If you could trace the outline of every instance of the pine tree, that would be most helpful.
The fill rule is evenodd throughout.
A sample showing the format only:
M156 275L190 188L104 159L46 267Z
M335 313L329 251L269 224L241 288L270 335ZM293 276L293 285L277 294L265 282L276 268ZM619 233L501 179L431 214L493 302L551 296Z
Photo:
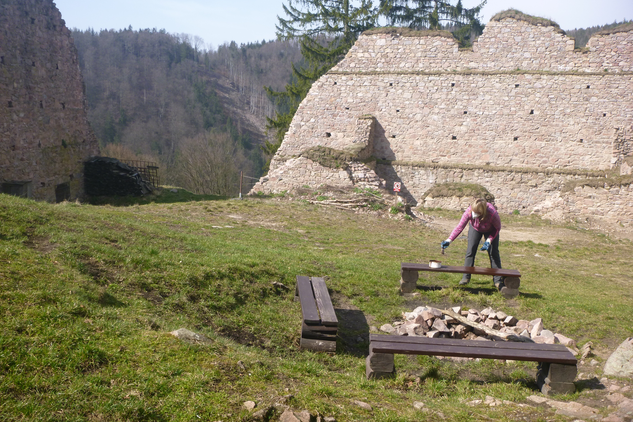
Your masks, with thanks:
M266 87L268 95L275 101L278 110L274 118L268 118L267 130L274 132L274 143L268 141L262 150L271 156L277 151L295 113L297 108L314 82L341 60L354 43L360 33L377 25L378 18L385 13L389 6L373 7L372 2L367 0L288 0L288 4L283 5L286 18L278 17L279 22L276 26L278 39L299 39L304 62L302 66L293 66L293 82L287 85L285 91L276 92Z
M381 4L393 3L386 16L390 25L404 26L419 30L434 30L445 29L451 31L462 47L471 45L471 35L481 35L483 28L478 16L487 0L483 0L480 4L472 8L464 8L460 0L453 6L450 1L430 0L381 0Z

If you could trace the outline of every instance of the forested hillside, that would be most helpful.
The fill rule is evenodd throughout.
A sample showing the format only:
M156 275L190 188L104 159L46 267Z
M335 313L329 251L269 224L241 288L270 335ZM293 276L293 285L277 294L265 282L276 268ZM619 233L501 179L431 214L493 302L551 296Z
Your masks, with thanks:
M86 90L89 119L105 153L122 156L136 155L140 158L159 162L164 181L203 193L234 194L240 169L250 176L259 176L264 160L259 146L264 142L265 117L273 115L274 107L265 94L264 85L279 89L290 80L292 63L301 61L300 49L291 42L263 42L239 46L234 43L223 45L214 51L205 51L199 38L186 35L171 35L164 31L146 30L135 31L130 29L120 31L72 31L78 51ZM193 173L204 180L192 180ZM222 174L213 174L209 167Z
M626 24L624 23L630 22L625 19L621 22L616 22L609 24L598 26L570 30L566 30L566 34L571 37L575 38L575 47L580 48L585 47L588 42L590 37L595 33L604 30L612 29L619 25Z

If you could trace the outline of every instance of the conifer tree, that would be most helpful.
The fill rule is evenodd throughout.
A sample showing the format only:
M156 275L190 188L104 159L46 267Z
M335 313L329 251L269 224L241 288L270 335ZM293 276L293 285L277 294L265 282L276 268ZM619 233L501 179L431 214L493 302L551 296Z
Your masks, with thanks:
M464 8L460 0L454 6L450 0L445 1L437 0L381 0L381 4L391 3L392 5L386 15L389 25L404 26L419 30L438 30L443 29L451 31L462 47L470 46L472 35L480 35L483 30L483 26L479 20L479 14L487 0L482 0L480 4L472 8Z
M304 62L302 66L293 66L293 82L287 85L285 91L275 92L266 87L269 96L276 102L278 110L274 118L268 118L267 129L275 133L274 142L267 142L263 149L268 154L272 156L279 147L301 100L305 97L313 82L335 65L353 45L360 33L377 25L378 18L388 10L388 3L374 8L371 0L288 0L288 4L283 5L286 18L278 17L277 33L278 39L299 39Z

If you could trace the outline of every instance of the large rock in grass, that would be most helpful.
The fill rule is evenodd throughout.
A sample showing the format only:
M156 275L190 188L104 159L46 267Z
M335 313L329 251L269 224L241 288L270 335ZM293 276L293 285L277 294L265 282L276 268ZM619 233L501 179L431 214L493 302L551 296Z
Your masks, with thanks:
M608 359L604 368L604 374L619 377L633 377L633 338L627 338Z
M213 341L205 336L191 331L184 328L180 328L180 329L170 332L170 334L183 341L188 343L195 344L211 344Z

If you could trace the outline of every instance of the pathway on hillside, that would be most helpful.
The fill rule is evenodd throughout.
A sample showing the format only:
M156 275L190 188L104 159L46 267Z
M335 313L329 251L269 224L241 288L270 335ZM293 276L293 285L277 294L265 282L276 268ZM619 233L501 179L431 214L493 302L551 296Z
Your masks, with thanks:
M546 226L535 228L520 227L510 224L503 224L500 236L500 241L511 241L515 242L522 241L530 241L549 245L554 244L559 240L587 241L589 237L593 236L593 233L581 228L580 230L568 229L562 227L550 226ZM460 220L437 217L433 217L432 221L428 221L428 226L433 229L442 232L447 233L440 241L445 239L457 225ZM633 234L621 231L608 234L616 238L633 240ZM468 234L466 228L462 234Z

